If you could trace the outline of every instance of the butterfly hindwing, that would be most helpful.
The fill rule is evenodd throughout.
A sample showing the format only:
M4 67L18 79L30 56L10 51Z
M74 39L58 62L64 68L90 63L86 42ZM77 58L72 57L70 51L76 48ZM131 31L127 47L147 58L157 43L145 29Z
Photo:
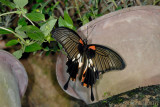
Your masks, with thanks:
M120 70L124 69L125 65L125 64L122 58L114 51L104 46L95 44L91 44L89 45L88 46L87 57L89 60L90 58L92 62L94 67L100 72L104 73L104 72L112 70Z
M95 44L91 44L86 46L87 47L85 53L86 57L86 61L87 63L82 75L81 81L83 86L86 87L91 87L91 100L94 101L94 96L92 88L94 84L95 84L97 79L99 79L99 75L101 71L103 74L104 72L114 70L120 70L124 68L125 66L124 61L122 59L117 53L110 49L104 46Z

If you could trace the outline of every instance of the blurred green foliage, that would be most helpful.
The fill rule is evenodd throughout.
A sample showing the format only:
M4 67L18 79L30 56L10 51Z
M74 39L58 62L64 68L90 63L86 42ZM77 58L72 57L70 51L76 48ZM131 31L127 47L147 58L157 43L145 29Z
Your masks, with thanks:
M61 45L55 41L55 39L51 37L51 32L54 28L62 26L75 30L79 27L95 19L100 16L101 16L110 12L117 11L117 10L133 6L145 5L150 4L154 5L158 5L160 4L160 0L105 0L87 0L89 1L81 0L59 0L61 1L55 0L0 0L0 34L7 34L11 33L15 35L16 38L15 38L7 43L6 46L11 46L20 45L21 48L13 53L17 58L21 58L24 52L33 52L42 51L39 53L41 53L45 52L47 56L50 52L54 52L59 51L63 48L62 47ZM12 26L12 30L11 27L12 23L14 19L18 19L18 21L16 21L16 26Z

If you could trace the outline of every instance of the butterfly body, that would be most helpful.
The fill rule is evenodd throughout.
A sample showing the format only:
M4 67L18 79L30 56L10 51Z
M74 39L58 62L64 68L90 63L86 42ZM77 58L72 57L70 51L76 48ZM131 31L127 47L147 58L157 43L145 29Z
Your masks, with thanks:
M92 88L94 84L95 84L97 79L99 79L99 75L105 72L113 70L120 70L125 68L125 64L123 60L116 52L111 49L101 45L95 44L87 44L87 39L82 40L82 38L74 31L68 28L62 27L58 27L60 28L56 28L52 33L53 33L53 36L63 47L68 56L67 55L68 60L66 63L67 67L68 65L67 73L69 74L69 78L64 87L65 91L68 87L69 80L76 81L78 74L82 74L80 78L82 86L89 88L90 86L91 90L91 100L94 101L94 97ZM83 72L79 73L81 68L82 68L81 71Z

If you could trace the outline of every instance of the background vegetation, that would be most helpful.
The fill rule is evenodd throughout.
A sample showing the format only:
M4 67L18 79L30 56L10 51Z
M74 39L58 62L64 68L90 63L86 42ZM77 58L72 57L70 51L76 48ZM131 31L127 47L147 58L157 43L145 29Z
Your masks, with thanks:
M159 5L160 0L105 0L58 0L60 1L52 0L0 0L0 33L1 35L10 34L10 33L14 35L12 39L7 42L6 46L10 47L11 46L16 45L16 48L17 47L13 53L13 55L17 57L18 59L22 57L23 53L28 53L32 52L35 53L40 50L40 55L44 53L47 55L51 52L54 52L59 51L62 49L61 45L54 40L55 39L51 37L51 33L52 29L58 27L63 26L68 27L75 30L81 26L97 18L98 17L108 13L111 12L121 9L133 6L146 5Z

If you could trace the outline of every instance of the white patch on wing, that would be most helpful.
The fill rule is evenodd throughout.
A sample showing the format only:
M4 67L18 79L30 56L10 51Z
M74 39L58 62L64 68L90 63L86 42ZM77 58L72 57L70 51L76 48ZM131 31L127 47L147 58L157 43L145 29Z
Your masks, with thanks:
M75 58L73 58L72 61L75 61Z
M81 68L83 64L84 63L79 62L79 68Z
M81 68L83 64L82 61L82 55L81 57L79 53L77 56L77 57L79 65L79 68Z
M85 61L87 61L86 65L85 70L87 70L88 64L88 60Z
M90 67L90 63L89 62L88 67Z
M93 67L94 73L96 71L95 67Z
M78 54L77 57L77 59L80 58L80 54Z
M82 56L80 56L79 61L80 62L82 62Z
M91 59L89 59L89 63L93 66L93 63Z

